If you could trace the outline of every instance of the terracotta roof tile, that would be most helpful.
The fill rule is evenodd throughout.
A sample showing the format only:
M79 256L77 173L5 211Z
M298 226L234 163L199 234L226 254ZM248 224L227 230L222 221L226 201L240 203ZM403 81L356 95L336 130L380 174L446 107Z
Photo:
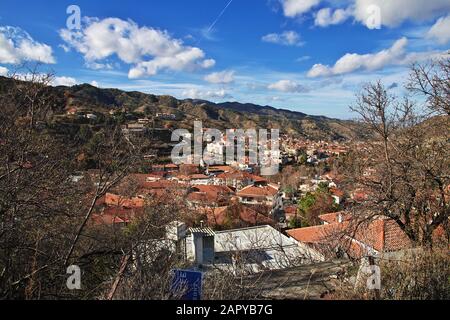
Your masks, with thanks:
M187 200L194 202L202 202L205 204L216 204L216 203L228 200L231 195L235 193L227 186L203 185L197 185L190 190L194 191L188 195Z
M342 190L335 188L331 188L330 191L332 195L342 198L344 196L344 192Z
M207 169L211 172L220 171L222 171L226 173L228 172L232 172L236 170L229 166L212 166Z
M340 222L339 219L340 215L342 219L342 221L350 219L350 217L347 213L340 211L342 212L337 212L324 214L317 216L323 221L329 223L336 223Z
M233 206L225 206L223 207L215 208L207 212L208 220L209 225L217 225L222 226L231 218L236 223L243 222L249 225L266 224L273 224L274 222L272 219L258 212L247 206L242 206L236 207L236 210L234 210ZM234 213L238 213L239 217L232 217Z
M209 177L203 174L193 174L188 177L192 180L205 179L209 179Z
M257 186L251 185L253 186L248 186L240 190L237 194L238 196L243 197L271 197L275 196L278 192L278 190L272 186L268 185L261 186Z
M344 230L344 226L341 224L330 224L326 225L322 225L310 227L287 230L287 234L290 236L300 242L309 243L322 243L328 241L329 237L335 234Z

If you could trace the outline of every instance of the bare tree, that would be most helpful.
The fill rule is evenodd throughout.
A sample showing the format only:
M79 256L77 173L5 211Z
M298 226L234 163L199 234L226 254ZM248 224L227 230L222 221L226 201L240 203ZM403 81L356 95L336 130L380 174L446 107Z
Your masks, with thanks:
M76 210L79 206L79 193L84 188L73 186L70 181L70 174L74 168L68 159L74 158L69 145L49 133L45 125L54 106L54 97L48 91L48 86L54 77L50 74L39 74L34 68L24 76L16 76L4 81L0 98L1 111L0 121L0 257L2 269L0 273L0 296L6 297L36 298L42 296L50 287L54 288L52 282L56 282L53 271L57 269L61 275L62 258L60 249L64 247L64 232L75 222L75 213L69 209ZM48 276L44 279L40 276L44 273Z
M106 128L101 132L97 134L98 139L96 139L91 151L96 167L94 179L94 188L91 201L86 213L80 225L75 234L69 249L64 260L65 265L67 265L83 231L90 218L98 200L121 181L131 170L140 158L140 152L122 135L120 128L114 127L112 129Z
M422 64L414 64L412 68L409 81L407 85L408 90L423 96L427 99L428 108L439 114L450 115L450 105L449 101L450 91L450 59L448 58L449 52L446 58L441 59Z
M359 114L362 122L372 133L373 138L353 153L353 164L348 172L349 183L354 189L359 188L365 192L367 198L353 208L359 219L369 220L375 217L386 217L395 221L415 245L423 244L431 247L434 234L439 227L448 231L448 221L450 214L448 199L448 187L450 183L450 147L449 114L439 117L433 117L407 98L400 100L390 94L380 81L365 86L351 110ZM426 82L432 89L423 94L433 93L433 97L426 106L434 111L444 110L449 103L449 95L443 91L448 85L448 79L437 80L436 76L431 76L435 80ZM428 68L416 66L412 69L415 75L422 73L418 81L422 81L426 75L431 77ZM448 70L448 60L439 63L442 74ZM426 86L421 82L420 88Z
M76 141L55 131L52 123L54 114L60 112L60 98L50 86L53 79L53 74L41 74L37 67L20 70L10 78L2 79L0 92L0 298L45 299L77 297L94 297L98 286L104 283L110 270L97 271L99 258L107 265L113 265L124 241L124 235L115 233L94 233L86 228L97 200L126 175L139 157L139 150L135 150L123 138L118 127L108 127L97 133L90 155L98 173L96 182L86 178L77 183L72 176L78 170L77 155L82 151ZM66 287L66 268L69 263L80 264L90 280L85 282L86 290L82 292L69 292Z

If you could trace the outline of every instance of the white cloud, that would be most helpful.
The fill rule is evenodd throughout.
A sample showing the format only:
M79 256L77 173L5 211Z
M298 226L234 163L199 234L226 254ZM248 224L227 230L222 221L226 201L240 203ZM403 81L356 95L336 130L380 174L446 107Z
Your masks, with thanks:
M401 38L394 43L391 48L371 54L365 54L347 53L337 61L333 67L326 66L322 64L317 64L313 66L308 73L308 77L313 77L339 75L349 73L358 70L367 70L371 71L380 69L388 65L395 64L400 64L405 62L405 48L408 42L407 38Z
M320 3L320 0L280 0L281 3L283 8L284 16L292 18L301 15L307 12L312 8Z
M396 27L407 21L416 22L423 22L438 18L450 11L450 0L342 0L327 0L332 8L323 8L319 10L315 13L315 25L323 27L339 24L343 22L352 16L357 21L371 29L378 29L383 26L392 27ZM324 1L318 0L278 0L282 5L284 16L291 18L298 17L311 11ZM347 5L346 9L335 7Z
M232 83L234 80L234 76L235 72L230 70L224 70L226 71L219 72L215 72L210 74L205 77L205 81L216 84L225 84Z
M204 61L198 62L204 58L204 53L200 48L188 47L173 55L169 56L158 56L149 61L138 62L129 72L129 78L135 79L136 78L141 78L147 76L153 76L159 73L159 71L166 69L176 71L192 71L203 66Z
M73 86L77 84L77 82L75 78L62 76L60 77L55 77L51 84L54 86Z
M196 88L190 88L190 89L183 91L182 96L187 98L196 99L219 99L231 98L231 96L227 91L223 89L217 90L207 90L203 91Z
M114 68L113 64L109 63L88 62L87 62L86 61L85 66L88 68L94 70L113 70Z
M35 61L49 64L53 64L56 62L53 56L53 52L51 47L45 44L35 41L28 33L17 27L3 26L0 29L0 63L13 64L17 64L28 61Z
M319 77L324 76L329 76L333 75L333 73L330 67L322 64L314 64L312 68L308 71L307 76L311 78Z
M208 69L209 68L213 67L216 63L217 62L213 59L208 59L204 60L201 64L202 68Z
M356 0L354 13L356 20L369 27L370 27L378 10L381 24L382 25L390 27L395 27L406 21L410 21L419 22L438 17L444 12L448 12L450 9L450 0L388 0Z
M333 12L331 8L324 8L320 10L315 14L315 25L318 26L322 27L326 27L330 25L335 25L340 24L347 20L351 15L351 11L348 9L346 10L342 9L338 9Z
M104 60L115 55L124 63L132 65L129 71L129 78L138 78L155 75L163 70L182 71L191 71L201 68L209 68L216 62L212 59L205 59L205 54L201 49L184 45L182 40L172 38L167 31L163 31L149 27L140 27L134 22L130 20L126 21L116 18L108 18L101 20L94 18L86 18L82 30L74 31L66 29L60 30L60 35L67 44L84 55L87 64L94 63L100 63Z
M267 88L271 90L282 91L280 92L296 93L309 92L308 88L305 87L292 80L281 80L277 82L270 84Z
M4 67L0 66L0 76L7 76L9 71L6 67Z
M100 87L98 82L94 80L91 82L91 85L98 88L99 87Z
M307 56L303 56L296 59L296 62L303 62L307 61L311 59L311 57L306 55Z
M285 31L280 34L274 33L272 33L268 34L262 37L262 41L277 44L289 46L301 46L305 43L301 41L301 37L300 36L297 32L293 31Z
M431 28L428 32L427 35L428 38L434 39L440 44L445 44L449 42L450 40L450 15L445 16L447 17L443 17L438 20L437 21Z
M57 46L63 50L63 51L67 53L71 51L70 49L71 48L63 44L61 44Z

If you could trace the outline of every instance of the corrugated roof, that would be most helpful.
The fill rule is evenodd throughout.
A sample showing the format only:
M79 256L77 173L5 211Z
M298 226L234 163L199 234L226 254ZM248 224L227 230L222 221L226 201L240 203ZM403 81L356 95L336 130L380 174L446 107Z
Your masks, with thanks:
M214 236L215 234L215 233L211 228L207 227L196 227L192 228L189 228L188 231L189 233L196 234L204 234L208 236Z

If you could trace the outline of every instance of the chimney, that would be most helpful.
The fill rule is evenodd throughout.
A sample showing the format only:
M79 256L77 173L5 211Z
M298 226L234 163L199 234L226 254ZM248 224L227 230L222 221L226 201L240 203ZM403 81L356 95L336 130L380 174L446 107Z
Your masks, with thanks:
M179 241L185 238L186 237L187 227L185 223L177 221L173 221L166 226L166 238L173 241Z

